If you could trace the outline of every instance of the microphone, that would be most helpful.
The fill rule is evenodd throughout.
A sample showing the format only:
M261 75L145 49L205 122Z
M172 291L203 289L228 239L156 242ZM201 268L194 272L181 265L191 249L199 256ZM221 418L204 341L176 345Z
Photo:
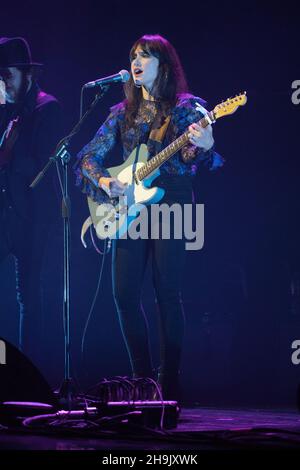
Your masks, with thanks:
M84 84L84 88L91 88L97 86L99 86L115 82L122 82L124 83L128 81L130 77L130 73L126 70L121 70L119 73L95 80Z

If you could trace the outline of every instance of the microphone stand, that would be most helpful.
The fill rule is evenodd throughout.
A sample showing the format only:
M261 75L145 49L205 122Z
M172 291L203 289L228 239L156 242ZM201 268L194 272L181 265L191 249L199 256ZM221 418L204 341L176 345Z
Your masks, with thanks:
M62 199L63 237L64 248L63 252L64 264L64 282L63 305L64 339L64 379L59 389L58 395L61 403L67 405L69 410L74 402L75 391L76 389L70 371L70 226L71 204L68 192L68 165L71 159L68 149L71 140L78 132L87 118L95 107L98 102L109 89L109 85L102 85L101 89L92 102L85 113L74 127L71 132L58 143L54 152L45 166L39 173L30 185L31 189L35 188L37 184L41 181L52 164L61 161L63 170Z

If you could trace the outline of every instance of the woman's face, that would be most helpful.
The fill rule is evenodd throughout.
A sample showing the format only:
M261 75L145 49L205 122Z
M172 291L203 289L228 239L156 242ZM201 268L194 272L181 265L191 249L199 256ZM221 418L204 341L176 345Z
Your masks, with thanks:
M143 86L148 90L146 91L151 91L154 82L158 74L159 60L142 49L141 46L137 46L133 55L131 63L131 70L134 82L136 86Z

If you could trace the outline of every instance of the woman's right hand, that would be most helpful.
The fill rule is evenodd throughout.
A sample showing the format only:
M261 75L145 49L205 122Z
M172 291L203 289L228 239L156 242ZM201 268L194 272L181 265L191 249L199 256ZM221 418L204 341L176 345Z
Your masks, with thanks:
M106 177L101 177L99 180L99 187L105 191L110 198L117 197L123 195L127 186L127 183L124 184L117 179L118 178Z

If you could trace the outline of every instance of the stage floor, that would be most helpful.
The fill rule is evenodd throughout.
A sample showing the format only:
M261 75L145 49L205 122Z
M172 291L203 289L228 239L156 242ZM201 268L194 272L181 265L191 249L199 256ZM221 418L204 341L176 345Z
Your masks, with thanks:
M122 433L107 430L102 434L93 435L93 431L77 428L74 432L64 429L57 430L51 435L45 431L35 431L28 434L15 430L0 428L0 450L63 450L67 451L76 450L99 450L103 451L134 450L152 451L171 450L184 450L213 451L256 449L266 450L281 449L300 450L300 415L297 411L228 409L200 408L183 408L182 410L177 429L164 431L146 430L123 426Z

